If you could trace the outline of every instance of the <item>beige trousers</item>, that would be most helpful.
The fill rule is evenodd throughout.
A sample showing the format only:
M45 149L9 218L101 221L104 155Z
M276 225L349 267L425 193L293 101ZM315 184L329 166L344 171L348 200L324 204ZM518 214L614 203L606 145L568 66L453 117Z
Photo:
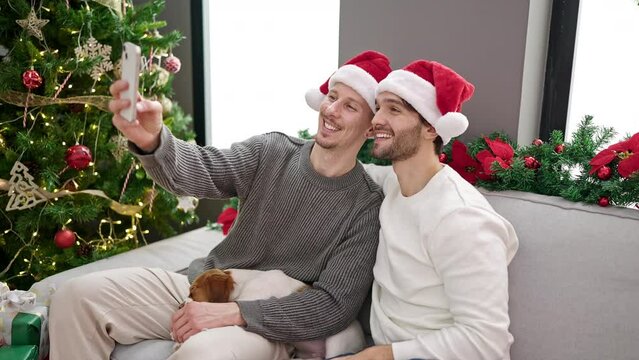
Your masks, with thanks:
M147 339L161 339L170 340L171 318L188 295L189 284L186 276L158 269L140 268L125 268L93 273L67 281L57 290L52 299L50 310L50 360L108 360L116 342L122 344L131 344ZM169 360L221 360L234 359L271 360L289 359L290 346L269 341L259 335L248 332L237 326L206 330L191 337L172 354Z

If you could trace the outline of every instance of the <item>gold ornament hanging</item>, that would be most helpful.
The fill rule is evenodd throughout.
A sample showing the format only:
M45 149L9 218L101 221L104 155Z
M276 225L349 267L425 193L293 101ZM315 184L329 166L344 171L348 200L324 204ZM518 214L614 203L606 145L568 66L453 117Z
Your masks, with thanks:
M43 42L44 38L42 33L41 28L47 24L50 21L46 19L38 19L34 8L32 7L28 16L26 19L16 20L16 24L17 23L24 29L26 29L29 35L34 36Z
M123 3L126 1L122 0L94 0L94 2L96 2L111 9L117 14L119 18L122 18L122 11Z
M111 150L111 152L117 161L121 161L128 151L128 142L125 137L118 133L110 138L110 142L115 144L115 148Z
M23 210L34 206L42 202L47 201L47 197L41 193L38 185L33 182L34 178L29 174L28 169L25 165L18 161L16 161L10 173L11 177L9 181L9 188L8 190L9 200L6 207L6 211L17 210Z

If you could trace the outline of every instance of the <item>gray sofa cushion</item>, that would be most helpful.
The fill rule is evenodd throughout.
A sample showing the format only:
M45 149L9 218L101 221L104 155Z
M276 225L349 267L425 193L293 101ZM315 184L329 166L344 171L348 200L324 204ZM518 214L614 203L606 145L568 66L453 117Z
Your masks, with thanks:
M559 359L639 359L639 212L635 209L609 208L570 202L564 199L514 191L496 192L482 191L495 209L512 223L519 237L520 248L509 268L511 331L516 339L510 353L513 360L542 359L546 360Z

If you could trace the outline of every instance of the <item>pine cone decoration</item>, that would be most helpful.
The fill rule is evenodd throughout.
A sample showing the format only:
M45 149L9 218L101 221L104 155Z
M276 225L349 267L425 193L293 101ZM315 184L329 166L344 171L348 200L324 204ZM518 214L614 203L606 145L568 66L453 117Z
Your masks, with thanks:
M91 257L93 251L93 247L89 244L85 243L81 243L76 249L76 252L77 256L82 257L88 258Z

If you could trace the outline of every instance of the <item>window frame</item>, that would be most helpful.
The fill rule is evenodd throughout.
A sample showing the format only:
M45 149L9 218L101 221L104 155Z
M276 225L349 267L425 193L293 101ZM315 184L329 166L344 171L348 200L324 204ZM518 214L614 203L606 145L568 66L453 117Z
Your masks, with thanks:
M543 139L548 139L553 130L559 130L565 133L566 128L571 86L572 75L579 10L579 0L553 0L546 66L539 135Z

